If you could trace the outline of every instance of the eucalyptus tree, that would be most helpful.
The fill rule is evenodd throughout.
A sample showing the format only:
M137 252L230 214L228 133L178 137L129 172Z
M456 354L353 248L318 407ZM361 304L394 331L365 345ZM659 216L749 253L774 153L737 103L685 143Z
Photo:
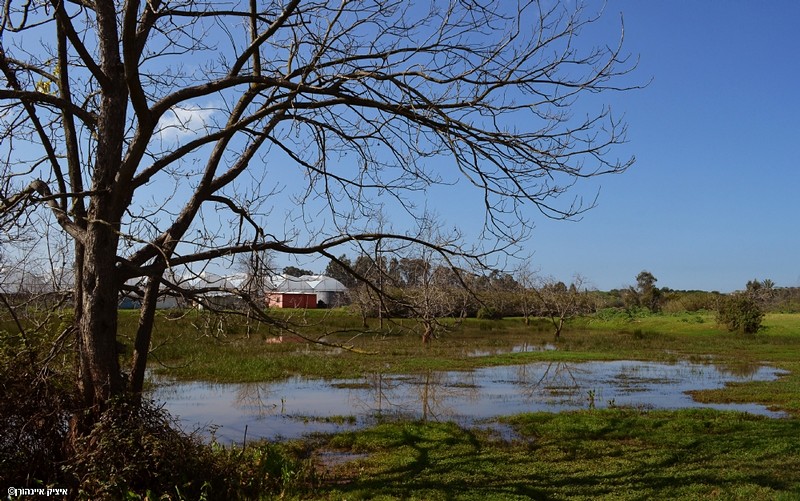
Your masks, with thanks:
M652 312L656 312L660 310L661 296L661 291L655 285L657 278L650 272L646 270L642 270L636 277L637 284L636 289L638 296L640 305L646 307Z
M190 294L177 279L182 269L244 253L262 252L325 257L347 268L347 263L334 256L349 244L400 239L430 246L450 260L486 258L493 251L507 250L529 234L531 213L567 219L594 205L575 196L558 199L582 178L625 171L633 159L617 159L613 147L625 140L625 126L594 98L584 106L582 95L629 88L625 75L635 67L622 52L621 28L612 43L579 39L600 16L582 7L542 1L498 2L455 0L431 3L394 0L283 0L214 2L186 0L73 1L5 0L0 25L0 229L27 225L35 211L51 211L58 229L72 240L78 385L88 416L96 416L113 395L141 391L159 293ZM371 231L369 221L377 213L401 214L406 220L425 210L419 199L436 186L458 184L464 204L479 203L485 211L479 246L426 242L411 231L382 234ZM135 278L142 282L142 303L129 377L123 376L117 350L117 301L121 288Z

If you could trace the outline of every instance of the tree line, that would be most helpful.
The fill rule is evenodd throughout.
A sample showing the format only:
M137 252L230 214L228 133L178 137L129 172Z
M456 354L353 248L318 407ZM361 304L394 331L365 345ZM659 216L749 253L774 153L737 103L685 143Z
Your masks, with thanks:
M566 320L577 315L593 314L603 310L617 310L632 316L639 314L724 311L738 301L739 308L762 312L800 312L800 287L776 287L772 279L750 280L742 291L726 294L715 291L679 290L656 286L657 278L647 269L635 276L635 284L622 289L600 291L591 286L587 278L577 273L569 283L532 272L524 266L511 273L493 270L483 274L463 269L455 270L445 265L429 262L421 258L373 256L361 253L355 260L343 255L328 264L324 274L337 279L348 287L351 306L362 314L365 322L367 318L384 316L415 317L422 308L426 316L465 318L470 317L492 318L521 317L528 323L532 317L549 318L558 337ZM758 331L750 324L744 329L737 323L731 324L724 314L720 317L720 324L733 326L733 330ZM381 289L377 290L364 283L363 278L370 284L379 284Z

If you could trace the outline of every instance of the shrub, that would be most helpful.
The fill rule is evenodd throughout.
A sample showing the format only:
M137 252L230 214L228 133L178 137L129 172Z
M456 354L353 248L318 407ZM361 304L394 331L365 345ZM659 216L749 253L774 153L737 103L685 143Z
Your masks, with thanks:
M65 460L64 447L68 430L68 419L71 396L62 381L57 375L45 373L40 375L28 364L8 358L5 352L0 357L0 386L2 390L0 401L0 478L4 478L12 485L23 487L34 486L32 482L44 479L59 479L59 462Z
M265 443L254 443L245 450L235 447L226 448L216 443L203 444L195 434L188 435L179 430L173 419L165 410L147 399L140 404L117 398L88 435L77 440L72 458L65 467L78 486L80 495L92 499L151 498L171 499L174 494L179 499L253 499L261 496L276 497L302 485L314 483L314 471L306 462L283 450L282 446Z
M316 472L303 453L281 444L253 443L244 448L205 444L196 434L186 435L164 409L147 400L140 404L133 400L121 398L114 401L86 436L70 434L70 417L74 415L78 406L73 391L74 376L69 371L57 372L52 369L37 367L42 354L20 345L8 332L0 331L0 474L0 478L17 487L39 487L48 485L68 488L74 497L92 499L237 499L276 498L317 483Z
M498 320L502 319L502 315L497 309L490 306L483 306L477 310L476 318L480 319L491 320Z
M764 314L757 302L753 298L740 294L720 298L717 311L717 324L725 326L730 332L755 333L760 329Z

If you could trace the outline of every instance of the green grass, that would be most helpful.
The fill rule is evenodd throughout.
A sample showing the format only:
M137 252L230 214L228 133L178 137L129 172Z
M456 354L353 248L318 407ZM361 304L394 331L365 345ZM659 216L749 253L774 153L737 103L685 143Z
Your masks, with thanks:
M462 429L450 423L406 423L382 425L366 431L338 435L319 445L335 450L368 453L370 457L332 468L327 474L327 485L303 497L310 499L697 499L797 499L800 495L800 421L764 419L743 414L699 410L667 412L658 411L644 412L617 409L554 414L542 413L521 415L506 419L518 436L509 442L487 432Z
M733 383L722 389L694 392L693 398L707 402L753 402L786 412L787 419L773 419L713 410L643 411L628 409L591 410L556 414L542 413L511 416L494 426L511 426L516 434L508 440L488 431L463 429L451 423L386 423L367 430L307 439L304 449L308 455L333 451L367 455L355 461L324 468L323 485L302 488L294 495L306 499L800 499L800 356L800 314L768 314L763 330L755 335L732 334L717 326L712 313L699 313L634 317L615 316L574 319L557 342L544 320L527 327L521 319L468 320L425 347L410 320L378 332L375 320L369 322L374 330L357 335L361 319L340 311L316 312L303 317L306 334L317 337L327 330L349 330L325 337L331 343L348 343L366 354L303 343L267 344L268 337L287 333L263 326L249 330L241 323L230 322L221 330L210 329L203 314L193 313L179 320L158 319L154 354L164 365L152 364L157 371L179 378L230 382L278 380L293 375L327 378L349 378L374 373L397 373L463 369L502 364L518 364L536 361L636 360L713 362L732 372L746 373L765 363L788 371L778 381ZM512 354L508 348L524 343L534 346L555 345L557 349Z
M519 320L496 321L468 321L465 325L446 332L429 346L424 346L412 320L388 322L384 330L377 330L377 321L371 320L375 330L364 331L361 327L361 318L343 311L336 310L305 315L300 312L277 312L278 315L296 315L291 320L299 322L298 330L308 337L316 339L326 333L325 340L332 345L346 345L354 351L306 342L287 342L273 345L267 341L280 336L298 341L292 333L276 327L251 323L249 331L244 319L232 318L221 321L200 312L190 312L180 318L166 311L157 316L149 366L157 373L180 379L230 383L274 381L297 375L324 378L353 378L368 373L403 373L433 370L457 370L473 368L496 362L488 358L471 356L475 350L496 350L526 342L545 343L550 338L541 332L538 340L531 338L532 329ZM136 322L135 312L125 311L120 317L120 339L128 346L132 345Z
M541 413L510 416L488 425L514 430L509 437L481 429L464 429L452 423L396 422L338 435L312 437L289 448L302 464L315 461L323 483L294 482L292 470L280 471L286 497L304 499L773 499L800 499L800 352L800 314L767 314L762 331L754 335L730 334L716 325L713 314L701 313L628 317L617 313L573 320L557 342L545 320L526 327L522 319L468 320L441 335L430 347L423 346L414 321L387 323L383 331L370 319L371 330L363 331L360 317L339 311L272 311L283 320L291 320L309 337L322 336L332 344L348 344L361 353L304 343L269 344L266 340L289 333L274 326L249 324L243 319L218 320L200 311L177 317L174 312L159 312L154 335L150 369L171 377L223 382L272 381L295 375L323 378L347 378L376 373L400 373L463 369L502 364L519 364L536 361L637 360L710 362L718 363L726 370L745 373L765 363L788 371L776 381L735 383L721 389L695 392L693 398L707 402L753 402L786 412L787 419L773 419L713 410L645 411L630 409L605 409L555 414ZM120 341L130 347L136 324L136 312L120 312ZM331 452L361 454L355 461L325 467L320 458ZM541 347L552 343L557 349L512 354L509 349L524 343ZM343 416L331 419L346 421L353 417ZM5 323L0 329L14 330Z

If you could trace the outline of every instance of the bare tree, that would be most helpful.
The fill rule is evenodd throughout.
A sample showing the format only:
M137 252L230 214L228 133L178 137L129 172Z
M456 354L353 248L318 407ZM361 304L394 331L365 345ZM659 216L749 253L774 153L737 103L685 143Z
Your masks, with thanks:
M348 289L348 298L352 307L360 315L363 329L369 329L368 319L373 315L377 314L377 311L380 306L376 300L373 291L365 284L359 284Z
M593 206L594 200L558 199L579 179L624 171L633 160L616 161L609 150L624 139L625 127L605 108L573 115L573 106L583 94L626 88L623 76L632 69L619 44L591 43L576 38L598 15L554 2L483 2L460 0L421 5L398 0L229 2L175 1L78 2L5 0L0 27L0 226L27 225L33 211L50 210L60 230L72 239L78 383L90 423L112 395L141 391L158 294L162 288L180 289L167 271L255 251L333 257L338 248L352 242L413 240L414 236L368 232L368 217L382 209L417 215L415 199L433 185L461 182L458 189L485 205L484 241L497 242L479 252L454 244L436 250L454 258L479 258L517 243L528 234L530 208L552 218L570 218ZM123 377L116 348L117 299L124 283L143 277L143 299L128 380Z
M458 297L454 293L461 279L451 264L443 260L434 249L425 245L417 245L408 250L409 256L399 261L401 269L405 268L407 279L404 283L401 301L410 314L422 328L422 344L429 344L445 326L441 321L444 317L452 315L457 308ZM434 242L436 246L446 246L442 236L429 225L424 229L425 241Z
M536 288L539 284L539 280L535 271L533 270L529 261L525 261L516 269L514 274L516 281L519 285L518 298L518 306L523 316L524 320L526 326L530 325L530 317L534 315L542 304Z
M271 278L276 275L274 262L272 257L268 251L253 251L249 253L240 255L240 266L243 270L245 274L245 279L241 286L241 293L245 298L248 303L257 305L261 307L266 306L267 296L267 292L271 287ZM250 336L251 330L251 309L247 307L247 335Z
M539 286L533 289L539 301L542 313L550 319L555 331L555 338L559 339L566 320L577 314L585 307L584 300L587 289L585 278L579 274L576 274L569 286L551 277L541 279Z

